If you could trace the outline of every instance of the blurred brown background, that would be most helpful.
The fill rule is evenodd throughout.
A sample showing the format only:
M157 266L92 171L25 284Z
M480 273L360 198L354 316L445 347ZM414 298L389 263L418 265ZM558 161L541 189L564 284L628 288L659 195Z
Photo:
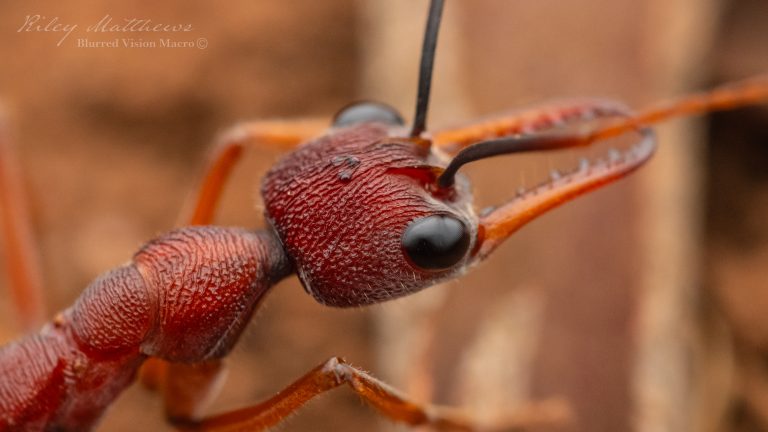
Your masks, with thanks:
M335 310L316 305L293 279L278 285L230 358L230 377L212 412L262 400L324 359L337 354L417 396L448 404L467 406L487 420L534 400L561 396L572 404L579 422L555 430L615 431L768 430L768 284L768 112L757 108L667 125L660 129L661 149L653 161L631 179L567 205L522 230L488 261L463 279L402 300L364 310ZM374 0L186 2L37 1L0 4L0 97L10 111L43 266L49 312L66 308L94 276L124 261L145 241L177 224L181 207L196 181L208 145L216 133L243 119L332 115L341 105L358 98L383 99L411 115L427 0ZM446 125L548 99L607 95L638 105L768 71L768 4L763 0L609 0L553 1L453 0L448 2L439 46L430 125ZM569 167L576 154L559 157L539 156L488 160L466 170L474 181L479 206L502 202L520 186L544 178L552 167ZM320 398L288 421L281 431L352 431L391 428L345 389ZM254 150L232 180L218 218L219 224L259 227L263 222L257 194L258 178L279 154ZM164 430L159 399L135 385L118 400L99 428L104 431ZM118 23L125 17L193 25L190 34L102 35L84 31L108 14ZM78 48L76 39L109 40L115 37L154 40L162 37L207 42L206 48ZM60 33L18 31L29 14L80 26L59 47ZM0 296L0 341L12 340L19 328L5 295Z

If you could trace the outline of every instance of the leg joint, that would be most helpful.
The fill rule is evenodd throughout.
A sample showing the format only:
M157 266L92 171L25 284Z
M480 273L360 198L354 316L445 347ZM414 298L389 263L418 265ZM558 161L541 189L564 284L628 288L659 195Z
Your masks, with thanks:
M352 368L345 362L343 358L337 357L332 357L323 364L321 370L324 375L333 378L336 384L352 383Z

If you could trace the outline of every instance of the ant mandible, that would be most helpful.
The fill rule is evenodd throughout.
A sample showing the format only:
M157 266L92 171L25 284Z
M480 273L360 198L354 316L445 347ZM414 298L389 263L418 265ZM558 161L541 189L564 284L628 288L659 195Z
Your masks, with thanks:
M408 129L400 115L384 104L366 102L350 105L337 114L327 133L319 123L254 123L236 130L219 144L201 185L189 225L149 241L133 257L130 263L105 273L89 285L77 301L37 333L0 348L0 430L86 430L92 428L117 395L134 380L140 367L157 358L167 362L166 409L171 420L185 429L226 430L261 430L276 424L318 394L345 384L387 417L411 425L428 425L441 429L475 430L477 426L461 414L412 402L382 382L336 357L324 362L265 403L200 420L198 415L221 372L220 359L230 352L267 291L278 281L296 273L307 292L322 304L339 307L362 306L401 297L459 275L486 257L517 229L556 206L630 174L651 158L657 143L649 125L673 117L754 104L768 99L768 80L762 77L659 105L637 113L614 101L594 100L558 104L457 129L426 133L426 120L432 70L443 0L432 0L423 47L414 122ZM616 136L632 137L635 144L556 177L479 216L474 212L468 180L458 172L465 164L497 155L582 147ZM261 185L269 229L258 231L208 226L227 177L245 147L274 144L298 147L268 171ZM34 286L21 262L11 268L21 308L34 300ZM4 230L11 256L22 256L24 241L11 216ZM5 180L0 191L6 202L11 189ZM592 125L585 133L569 127L576 124ZM0 144L7 147L5 134Z

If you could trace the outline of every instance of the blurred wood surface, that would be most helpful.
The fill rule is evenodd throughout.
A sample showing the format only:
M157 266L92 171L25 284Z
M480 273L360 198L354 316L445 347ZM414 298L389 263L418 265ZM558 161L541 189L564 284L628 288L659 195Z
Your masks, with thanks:
M278 285L228 361L231 373L212 411L216 412L262 400L329 356L339 355L423 399L468 407L487 420L532 401L561 396L572 404L579 421L561 430L608 431L765 430L768 387L760 387L765 349L763 304L766 285L765 184L757 174L729 182L754 153L745 143L742 159L729 157L734 130L766 130L764 110L743 125L720 128L725 141L709 144L725 151L706 163L702 122L678 122L660 129L661 148L652 162L631 178L558 209L527 226L466 277L401 300L363 310L345 311L318 306L293 279ZM427 0L240 1L221 3L32 0L0 5L0 97L13 116L36 235L41 246L49 314L68 306L94 276L125 261L144 241L173 227L215 134L240 120L332 114L352 99L381 99L411 118ZM429 127L445 126L547 100L586 96L611 96L637 106L766 70L765 0L635 0L529 1L477 0L470 2L448 1L438 50ZM17 32L26 15L37 13L86 26L109 14L116 18L149 18L157 22L193 24L193 37L208 40L207 49L78 49L74 37L57 47L58 34ZM552 168L569 168L579 159L576 151L563 154L497 158L468 166L479 208L507 200L519 186L545 180ZM279 429L287 431L353 431L392 428L344 389L316 400ZM260 228L262 208L257 193L260 175L281 155L252 151L228 188L217 223ZM134 385L104 418L100 431L171 430L163 421L159 398ZM0 295L0 343L9 341L18 330L5 295ZM746 207L734 220L733 201L704 201L703 185L721 195L737 196ZM722 178L709 175L727 162L730 168ZM749 246L728 240L739 235L754 241Z
M712 359L709 363L710 379L721 386L707 394L720 403L720 416L715 424L703 423L711 430L746 432L768 430L768 371L765 367L768 350L768 232L766 222L768 218L768 139L768 107L764 106L710 116L708 155L705 166L707 192L705 204L705 233L704 306L707 352ZM757 70L768 71L768 57L761 55L755 56L747 53L768 51L765 22L768 18L768 3L761 0L745 0L725 3L722 22L712 51L713 79L725 81L748 75Z

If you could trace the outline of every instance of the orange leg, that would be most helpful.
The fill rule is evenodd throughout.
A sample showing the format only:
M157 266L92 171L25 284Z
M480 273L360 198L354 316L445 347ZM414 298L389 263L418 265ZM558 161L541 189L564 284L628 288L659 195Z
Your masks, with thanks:
M768 102L768 75L763 75L737 82L726 84L709 91L688 95L681 98L659 103L640 111L635 115L625 121L621 121L593 133L592 139L596 140L617 136L637 128L657 123L674 118L711 112L736 109L742 107Z
M21 183L21 177L6 118L0 106L0 214L2 235L5 242L5 257L11 292L11 298L17 312L21 329L30 330L42 323L45 317L45 310L42 292L42 282L39 258L33 239L32 230L27 212L26 198Z
M172 421L201 418L204 410L213 400L219 392L221 384L223 386L226 369L223 360L213 360L208 362L193 364L167 363L166 375L163 387L163 403L166 417Z
M270 399L259 404L208 418L200 421L177 425L184 430L221 432L228 431L260 431L272 427L289 416L314 397L345 384L381 414L392 420L412 426L430 426L436 430L444 431L523 430L533 426L560 424L567 421L569 414L563 404L555 401L532 406L507 419L501 427L481 427L473 422L467 417L452 409L427 405L421 405L409 400L391 387L338 358L333 358L318 366Z
M623 103L605 99L585 99L558 102L527 109L483 121L473 123L472 125L438 131L433 134L433 145L441 151L453 156L462 150L478 142L501 138L516 136L525 136L544 131L551 130L563 125L573 123L581 123L598 118L628 116L631 112Z
M584 121L604 117L628 117L600 130L598 134L593 134L590 139L595 140L618 136L636 129L673 118L715 111L735 109L740 107L757 104L768 100L768 75L762 75L741 81L724 85L715 89L656 104L630 116L626 106L619 102L603 99L591 99L567 101L546 105L479 122L468 126L442 130L433 133L433 143L440 150L452 155L473 144L482 141L518 135L528 135L551 130L563 124Z
M317 136L328 127L328 121L322 120L300 120L296 121L265 121L245 123L237 126L224 133L215 145L201 184L198 190L192 215L187 218L185 222L191 225L206 225L212 223L217 204L227 180L237 162L240 158L244 149L251 147L262 146L284 150L290 150L307 140Z
M246 148L263 146L283 150L289 150L306 141L321 134L328 126L328 120L303 120L301 121L266 121L245 123L234 127L223 134L216 142L195 196L191 215L184 217L183 222L188 225L207 225L213 222L215 210L227 181ZM222 360L214 360L205 363L190 365L169 363L152 357L141 368L140 379L146 387L162 391L166 413L169 418L197 418L216 392L224 372Z

